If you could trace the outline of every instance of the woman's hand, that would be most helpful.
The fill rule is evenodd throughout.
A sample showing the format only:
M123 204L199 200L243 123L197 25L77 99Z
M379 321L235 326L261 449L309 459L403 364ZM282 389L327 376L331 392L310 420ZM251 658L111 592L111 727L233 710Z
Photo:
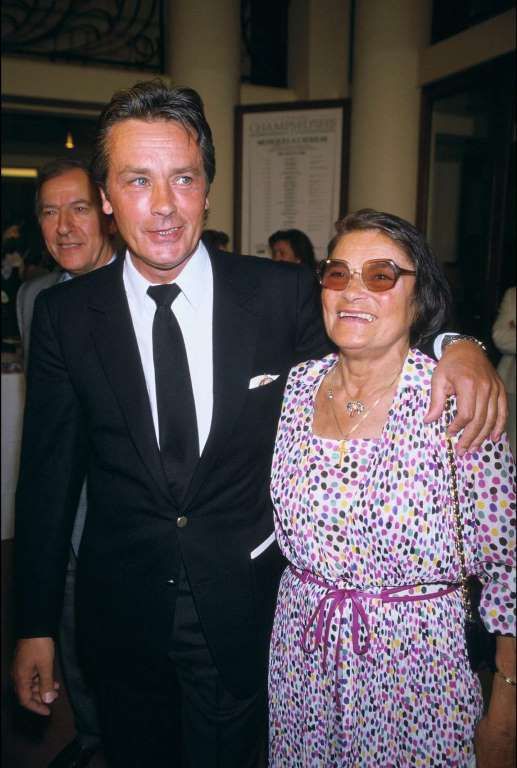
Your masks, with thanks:
M508 411L506 393L502 382L483 350L471 341L463 341L447 347L435 370L432 381L431 402L425 421L430 422L439 418L443 410L448 396L454 393L457 404L457 414L450 426L448 432L452 436L464 430L457 444L457 453L461 456L467 451L475 451L490 434L494 442L499 439L507 418Z
M514 768L515 762L516 687L505 681L505 677L515 680L515 664L516 642L514 637L504 636L498 636L496 643L496 668L501 671L494 674L490 701L487 714L480 721L476 730L475 741L477 768Z
M497 723L493 723L486 715L479 723L476 730L475 740L476 762L476 768L514 768L515 764L515 734L499 727Z

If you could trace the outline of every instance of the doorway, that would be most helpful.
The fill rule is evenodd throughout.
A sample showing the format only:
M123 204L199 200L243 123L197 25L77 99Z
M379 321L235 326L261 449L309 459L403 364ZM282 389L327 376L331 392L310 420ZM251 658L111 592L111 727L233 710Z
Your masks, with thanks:
M498 356L491 342L491 330L501 298L507 287L515 284L515 233L514 216L515 194L515 125L514 118L515 54L510 54L460 74L424 87L422 98L421 145L417 224L426 234L433 249L444 268L452 288L455 304L454 325L460 330L484 340L495 362Z

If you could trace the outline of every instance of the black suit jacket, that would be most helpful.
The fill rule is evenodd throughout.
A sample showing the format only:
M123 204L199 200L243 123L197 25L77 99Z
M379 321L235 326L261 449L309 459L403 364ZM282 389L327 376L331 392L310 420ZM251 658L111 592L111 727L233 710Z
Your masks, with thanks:
M112 654L145 660L162 656L169 647L178 572L183 560L206 638L224 682L238 695L247 695L264 681L268 644L277 586L283 563L275 542L253 561L249 554L274 531L269 486L272 452L286 376L292 364L328 352L313 278L302 268L261 259L211 253L214 282L213 336L214 400L211 432L183 502L171 497L161 465L141 362L122 281L123 260L39 294L35 309L20 474L17 496L15 545L20 637L56 634L73 516L84 475L88 478L88 516L80 552L77 589L79 632L87 656L96 664L108 663ZM250 379L262 374L280 374L273 383L249 389ZM186 527L176 525L179 515L188 518Z

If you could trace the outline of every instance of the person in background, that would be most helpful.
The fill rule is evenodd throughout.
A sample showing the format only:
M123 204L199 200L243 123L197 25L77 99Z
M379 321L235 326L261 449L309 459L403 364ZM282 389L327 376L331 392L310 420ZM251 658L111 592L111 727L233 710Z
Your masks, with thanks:
M20 702L33 712L47 714L54 698L54 633L63 581L73 504L86 472L88 480L88 514L78 566L77 601L81 640L97 691L104 746L112 768L173 768L184 758L192 768L255 768L265 734L267 658L278 580L283 564L274 536L269 484L273 446L287 372L297 362L326 354L329 347L322 324L314 281L308 271L265 259L208 251L201 239L215 168L215 150L200 96L189 88L172 88L155 79L115 94L101 114L92 169L102 195L104 212L113 215L127 248L124 259L39 295L35 309L16 510L15 548L24 559L17 566L18 643L13 672ZM497 376L476 344L464 342L447 349L437 368L429 418L438 418L450 389L464 390L463 409L452 430L464 427L463 449L499 425L505 416L504 390Z
M1 271L2 311L2 352L14 352L19 341L19 330L16 315L16 297L23 279L24 267L23 253L25 248L24 225L22 221L10 223L2 233L2 256Z
M46 247L41 234L41 229L38 221L34 227L30 227L27 236L27 241L28 247L24 255L24 262L23 279L25 283L38 277L47 275L51 271L58 268L50 253Z
M316 269L316 263L313 245L308 236L300 230L296 229L289 229L285 230L278 230L271 235L268 240L271 251L273 261L284 261L301 264L308 266L314 273Z
M2 234L2 267L9 265L13 269L18 269L20 279L23 279L24 256L27 249L26 226L24 220L17 220L8 225L4 230Z
M19 219L4 230L2 241L3 266L7 263L18 270L20 281L27 281L39 275L46 274L49 270L48 260L44 252L43 243L37 222Z
M204 229L202 236L202 240L208 250L212 249L225 251L228 250L229 239L229 235L222 231L211 229Z
M509 416L507 426L511 446L515 458L516 454L516 422L517 418L516 399L516 286L507 289L503 297L495 323L492 330L492 336L494 343L502 356L498 366L498 372L505 386L508 398L509 410Z
M430 384L436 363L414 347L438 331L449 313L450 290L438 263L415 226L395 215L364 209L341 220L320 274L325 329L338 350L321 360L308 361L293 368L288 379L273 461L271 485L277 540L289 564L281 579L270 652L270 768L328 766L374 768L381 766L471 766L476 741L477 768L510 768L515 743L515 554L512 527L515 511L515 467L505 434L462 457L449 450L446 434L453 413L431 423L426 418L431 398ZM462 536L468 572L477 574L484 584L479 612L490 633L497 633L496 671L488 713L484 717L480 685L466 658L465 608L459 583L461 573L452 503L454 474L457 478Z
M99 192L91 180L87 167L78 161L69 159L56 159L45 165L39 172L35 196L36 212L45 244L58 269L23 283L18 291L17 300L18 322L22 338L26 371L28 367L32 319L35 299L43 290L105 266L114 258L109 219L102 211ZM50 764L49 768L85 768L99 748L101 740L95 701L77 657L75 621L75 580L79 547L87 509L86 488L84 484L79 498L71 541L59 632L59 647L61 664L69 700L73 711L76 731L76 738L64 748Z

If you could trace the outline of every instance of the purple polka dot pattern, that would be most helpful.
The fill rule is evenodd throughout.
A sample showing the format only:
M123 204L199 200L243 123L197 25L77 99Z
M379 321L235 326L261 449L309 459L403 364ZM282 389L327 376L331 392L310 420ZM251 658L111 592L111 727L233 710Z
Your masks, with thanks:
M301 649L302 634L326 590L318 584L301 582L288 568L282 577L272 638L269 681L270 699L270 765L274 768L344 768L467 767L472 757L474 729L483 709L478 680L469 667L464 643L463 610L458 590L436 599L392 604L376 600L363 601L370 628L370 648L364 656L353 652L350 602L332 618L325 669L322 646L309 653ZM277 538L284 555L296 568L308 570L335 586L378 592L382 587L422 585L417 589L435 591L437 583L457 583L459 568L455 547L443 422L425 425L434 362L416 350L410 350L382 435L379 440L349 439L342 468L338 466L339 442L312 435L313 402L318 386L335 361L335 356L302 364L292 370L286 388L272 470L272 490ZM514 465L505 435L500 444L485 442L480 451L458 460L458 479L468 571L479 575L484 585L480 611L489 631L515 634L514 537ZM366 629L361 625L359 640L364 643Z

